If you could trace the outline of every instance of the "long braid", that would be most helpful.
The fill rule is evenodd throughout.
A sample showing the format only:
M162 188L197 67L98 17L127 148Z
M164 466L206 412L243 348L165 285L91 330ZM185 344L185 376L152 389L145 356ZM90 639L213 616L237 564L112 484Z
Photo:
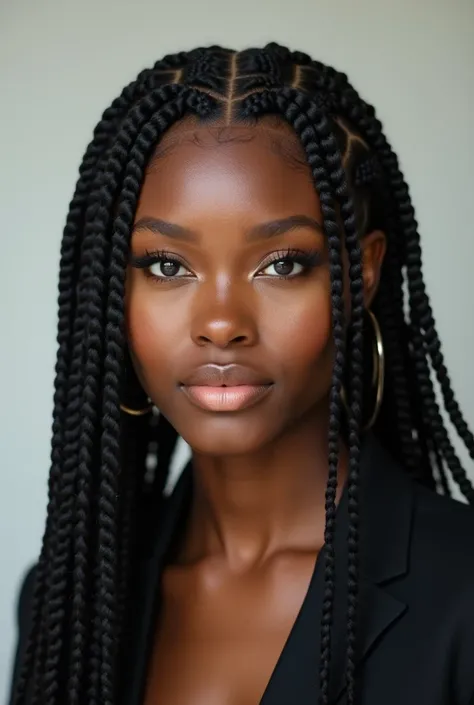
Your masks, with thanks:
M349 270L351 305L351 324L348 334L348 349L350 353L350 372L351 386L349 394L350 413L348 421L349 459L348 488L349 526L348 541L348 620L347 635L348 645L347 660L348 702L353 704L355 695L355 682L354 678L357 600L358 588L358 493L360 449L360 422L362 410L362 396L363 294L361 260L361 255L353 205L348 192L345 173L342 164L342 158L327 119L318 120L319 111L302 95L295 97L300 109L306 113L308 123L315 125L316 136L326 155L326 159L330 167L330 180L341 208L345 235L345 243L349 258Z
M34 646L40 621L40 614L43 609L46 571L44 569L46 553L51 556L50 541L55 535L54 523L58 502L58 488L61 477L61 455L63 440L63 428L66 400L66 387L68 382L71 354L72 322L71 318L76 296L75 285L79 270L80 230L84 224L85 204L98 160L108 142L114 122L123 114L129 100L133 100L137 89L141 84L141 79L150 74L147 70L135 81L124 89L123 93L104 113L101 120L95 129L93 139L87 149L79 171L79 177L74 195L71 201L62 241L58 293L58 347L56 367L53 424L52 451L52 464L49 481L49 499L47 511L48 520L45 532L44 543L35 578L35 589L32 607L32 627L27 644L15 705L21 705L34 655ZM44 634L41 634L42 642L44 648ZM38 652L37 658L42 658Z
M331 179L341 206L341 213L344 225L345 243L349 258L349 272L351 303L351 319L349 331L350 371L350 410L348 422L349 459L348 482L348 507L349 515L348 538L348 591L347 664L346 676L348 684L348 704L353 705L355 698L355 681L356 629L358 593L359 499L360 430L362 413L363 377L363 324L364 302L361 255L360 246L353 203L348 190L346 177L336 140L328 128L325 135L320 135L321 143L328 151L328 158L333 164Z
M54 532L52 536L51 565L46 588L45 601L46 638L45 651L43 656L45 663L42 683L37 682L33 702L40 701L40 688L50 702L54 702L55 695L59 687L59 673L61 657L64 647L62 633L68 618L67 605L63 597L68 588L68 577L71 566L72 538L70 527L73 521L74 496L76 465L81 409L81 362L83 343L84 319L84 304L79 293L78 315L74 325L72 339L73 358L69 372L67 399L67 413L64 426L64 437L62 470L56 491L59 499L57 516L54 525Z
M72 557L69 527L75 514L76 472L78 468L80 474L77 479L79 488L82 481L81 476L85 471L80 462L80 452L84 451L80 444L81 419L87 419L87 415L82 413L83 400L81 390L86 327L88 308L87 290L90 275L91 261L89 250L94 242L95 234L93 225L96 209L98 187L94 186L92 192L93 196L88 199L87 222L81 247L81 280L77 288L77 311L72 339L72 362L69 374L69 382L67 415L64 433L65 438L60 513L55 531L55 537L58 542L54 551L52 576L46 595L48 631L49 638L46 655L47 660L44 673L44 683L40 685L47 695L49 702L53 702L59 681L58 675L63 651L66 647L61 637L62 624L67 622L69 618L68 608L63 596L72 590L69 580ZM81 547L87 540L86 536L81 538L81 524L77 522L75 532L75 540ZM83 558L81 550L76 555L80 565ZM73 598L73 604L77 617L77 598ZM75 632L76 638L80 640L80 625ZM78 502L84 501L79 491ZM74 697L74 689L71 689L71 697ZM94 183L99 183L97 175Z
M382 132L380 123L374 116L373 108L364 110L362 105L353 103L347 95L341 97L341 106L353 124L363 133L385 172L400 218L400 225L405 235L407 276L410 310L413 317L411 332L414 337L411 351L415 361L415 370L419 381L424 410L431 422L431 429L438 446L463 494L474 504L474 496L470 484L450 441L440 413L429 371L429 364L426 358L425 338L421 327L422 319L431 321L430 326L434 331L434 322L429 314L430 309L422 274L420 240L408 189L399 168L397 159ZM470 453L472 454L471 436L465 434L458 415L454 414L452 421ZM445 399L449 398L451 412L453 408L454 393L451 391L448 397L449 378L442 374L444 387L442 391ZM432 361L435 372L442 361L441 353ZM435 338L435 333L431 332L431 341Z
M102 656L97 652L98 645L109 622L104 621L104 609L100 600L108 599L109 604L115 598L108 598L110 586L115 585L111 570L106 574L102 566L106 550L102 545L101 538L108 542L109 547L114 545L117 537L112 535L110 517L116 510L113 498L118 492L118 487L110 488L117 481L105 461L102 465L108 475L108 480L102 477L99 493L100 498L98 510L100 520L103 524L100 529L99 544L101 557L95 571L96 575L94 628L93 645L95 666L90 673L91 685L89 691L90 702L100 701L98 689L105 688L108 698L110 694L110 683L105 679L99 684L99 673L103 673L101 662ZM164 104L180 90L175 86L164 89L158 88L137 103L116 139L115 145L105 169L108 176L107 183L103 183L100 197L101 208L96 220L97 233L104 232L109 228L111 208L118 182L126 167L128 150L133 143L141 126L160 104ZM118 452L117 441L114 442L114 454L108 451L110 440L113 434L119 435L118 422L118 411L114 416L106 412L106 422L108 426L103 430L104 457L116 464L113 459ZM106 360L111 362L111 368L108 372L108 381L113 380L115 385L117 382L113 359L110 355ZM102 289L101 278L96 276L95 285ZM96 398L96 418L100 412L98 396ZM100 351L95 350L95 360L100 362ZM107 630L105 638L111 643ZM117 400L117 393L111 389ZM98 597L101 591L102 598ZM96 295L99 300L101 295ZM93 345L90 352L94 351Z
M341 418L341 391L345 366L344 309L341 247L341 239L335 211L334 197L330 187L327 166L322 158L317 135L327 129L327 119L315 110L311 122L295 100L294 91L286 92L284 100L279 102L284 117L293 127L298 135L305 150L307 158L320 199L325 231L328 241L331 281L332 325L335 350L333 373L330 392L328 446L329 452L329 464L325 506L326 515L325 536L325 583L321 627L322 631L320 680L321 684L320 703L324 705L329 702L329 683L331 656L331 635L334 600L335 580L335 560L334 541Z
M333 616L335 581L335 556L334 543L336 512L336 501L341 421L341 392L345 368L344 310L341 245L340 232L335 212L334 201L323 160L318 152L316 137L319 129L323 129L324 120L321 115L313 130L309 129L308 121L301 114L301 109L297 105L298 117L294 116L292 123L297 134L301 130L300 138L307 154L309 164L313 167L313 177L320 197L324 226L328 241L329 258L331 270L331 296L333 324L333 335L335 351L329 405L328 459L329 463L325 505L326 516L325 537L325 586L323 602L321 626L321 667L320 671L321 687L320 705L326 705L329 701L329 685L331 658L331 635ZM304 133L297 122L303 122Z
M161 132L182 116L184 109L189 107L180 98L175 104L169 103L160 111L154 113L151 121L145 124L136 139L126 163L126 168L111 244L110 280L106 318L108 322L106 326L105 349L103 415L102 452L102 472L99 510L99 541L98 588L96 613L100 619L102 633L101 694L103 703L113 703L114 691L113 679L117 625L115 621L115 606L117 583L117 566L115 562L117 540L116 531L118 480L120 472L120 456L118 444L120 418L119 401L120 378L123 356L124 285L131 226L147 159ZM117 141L111 161L118 158L123 148L121 137ZM112 197L115 190L115 182L108 183L108 197ZM125 127L123 132L127 145L132 141ZM166 96L160 95L161 103Z
M348 486L350 519L349 524L349 548L348 571L349 575L348 598L348 662L347 673L349 702L353 703L355 695L355 682L354 677L355 659L356 623L358 585L358 475L360 447L359 435L362 406L362 358L363 292L361 273L361 256L353 206L348 192L340 154L326 117L305 97L292 90L284 92L294 100L292 112L284 114L294 128L305 150L309 165L313 166L315 153L320 165L322 161L314 145L321 145L325 152L331 181L341 209L346 235L346 246L349 254L352 310L350 338L351 385L349 429L349 465ZM335 493L337 486L337 476L339 428L336 429L334 467L330 466L328 487L329 499L326 508L326 515L329 527L326 532L326 549L329 555L325 565L326 599L323 608L322 627L323 631L321 667L321 702L328 702L328 688L330 653L330 636L334 590L334 550L333 545L335 502ZM336 405L340 408L340 389L344 367L344 337L335 325L334 338L340 345L341 377L333 383ZM329 183L323 184L315 178L315 185L323 205L326 190L331 195ZM336 230L336 250L340 265L340 237L335 218L333 224ZM340 291L342 284L340 270L334 286ZM335 419L330 412L330 443L332 439L331 424ZM328 215L322 206L325 228ZM342 296L340 316L342 321Z
M430 315L430 308L421 273L421 251L417 226L407 187L398 166L398 161L382 132L381 124L375 116L374 108L361 100L347 80L346 74L340 74L330 67L324 67L318 62L314 62L306 55L298 56L309 69L313 86L331 93L331 99L336 99L335 112L346 116L350 122L363 136L385 171L390 196L398 219L396 231L405 245L405 257L407 264L407 279L410 296L410 308L416 326L421 326L421 316L434 332L434 321ZM440 451L446 459L454 478L468 499L472 501L469 489L469 483L445 431L434 392L431 380L425 373L428 368L419 358L424 355L423 350L425 346L424 338L418 333L417 345L413 344L413 355L418 358L418 363L414 367L422 376L420 382L421 399L425 412L432 420L431 432L436 435L441 444ZM472 453L472 434L466 433L467 425L457 412L449 380L440 366L443 357L436 356L433 360L433 367L438 377L443 380L442 390L447 411L451 410L453 422L470 453ZM439 340L436 334L432 333L430 340L436 348Z
M97 565L95 571L96 590L94 612L95 610L96 638L100 639L101 651L95 655L100 661L100 681L93 680L92 687L99 690L96 696L98 701L112 704L114 696L113 667L115 656L117 626L115 611L115 606L118 577L115 556L118 548L117 523L120 471L119 461L120 451L118 442L120 425L119 392L121 379L120 370L123 340L123 314L119 303L123 298L123 284L120 279L120 273L125 267L126 262L123 243L114 232L111 245L112 259L109 266L111 274L105 317L107 321L104 345L105 355L103 405L103 426L101 440L101 471L98 513L99 528ZM112 205L121 171L128 162L127 148L132 145L141 123L157 106L157 100L163 104L169 97L160 91L160 95L146 101L146 112L137 107L132 117L122 129L117 139L107 167L108 180L103 184L101 224L99 228L102 232L107 229ZM101 286L99 280L96 285Z
M96 399L99 392L99 373L102 347L101 334L103 315L103 297L105 265L108 247L103 232L96 226L100 210L104 206L101 202L101 190L99 186L94 214L91 218L92 226L85 238L85 245L89 266L89 278L85 286L87 293L87 324L84 337L87 354L84 366L84 382L78 454L76 512L74 535L74 552L75 562L73 576L73 594L72 603L73 637L71 645L71 674L69 688L71 703L75 705L79 703L82 695L83 655L90 638L86 625L90 623L90 613L89 597L91 588L90 569L91 553L93 549L89 532L95 508L91 501L97 491L97 485L91 471L95 460L94 456L98 434L98 416L96 406ZM93 678L94 668L88 676Z
M387 382L387 397L391 397L394 407L391 411L390 422L379 428L379 432L389 444L391 451L412 471L419 466L420 458L418 449L412 434L415 421L412 408L413 400L409 400L409 382L404 375L401 364L406 364L406 356L401 352L400 341L405 338L400 333L400 325L404 325L402 276L395 263L395 252L398 247L398 240L394 239L389 242L387 261L392 261L392 267L384 267L385 277L381 280L380 295L374 303L374 310L378 310L380 299L389 300L389 305L380 317L389 360L395 364L394 369ZM349 93L353 101L355 93L348 83L347 76L318 62L312 61L308 55L297 52L291 54L291 60L297 62L299 75L298 88L316 96L319 103L324 105L330 115L339 115L344 113L340 106L341 102L341 95ZM388 200L384 218L389 224L390 232L397 231L397 225L389 222L393 215ZM288 51L275 45L271 45L274 51L288 57ZM386 417L387 405L384 405L380 418ZM391 288L389 297L384 296L383 289ZM340 127L336 123L334 127L340 132ZM386 340L385 328L389 329ZM383 192L376 197L384 196Z
M409 384L405 371L409 360L402 349L407 337L407 331L404 319L404 304L403 287L399 255L391 243L386 253L383 272L374 309L382 329L387 366L391 370L390 377L386 379L385 394L388 401L393 400L393 403L383 405L377 426L392 452L407 468L412 474L416 473L421 461L421 449L413 435L413 429L423 421L419 414L415 422L414 411L410 397ZM391 419L387 417L390 412L395 415L397 434L393 433Z
M43 608L46 574L45 568L46 554L50 555L49 539L54 535L53 522L57 511L58 489L61 476L61 455L63 439L63 428L66 399L66 392L71 354L70 349L72 325L71 318L75 296L74 285L77 275L79 260L78 255L80 242L78 234L84 215L84 205L90 184L93 178L99 150L96 143L101 141L103 126L101 122L96 129L96 138L87 149L79 173L79 177L74 195L71 201L62 240L58 291L58 331L57 340L58 346L56 366L52 439L51 468L49 483L47 515L48 519L43 542L43 546L35 578L35 591L31 610L32 614L32 628L26 648L26 652L22 670L19 680L18 696L14 705L20 705L22 701L21 693L24 691L34 656L34 645L40 621L40 613Z
M60 478L65 503L55 502L60 506L61 516L54 522L61 521L65 531L61 531L61 524L52 531L54 514L51 505L47 529L49 542L51 536L55 545L64 546L56 556L57 568L49 571L49 587L46 594L46 598L40 599L42 573L40 564L37 579L37 598L34 604L33 625L30 642L34 641L40 618L40 612L44 613L42 619L47 619L50 629L41 631L40 638L46 631L49 635L49 656L37 654L36 659L48 660L48 664L35 669L43 676L37 679L35 687L36 700L40 699L40 692L46 688L48 693L48 698L53 698L59 680L56 675L62 646L58 630L66 617L65 612L58 606L59 595L66 592L66 585L59 575L59 571L64 575L67 558L67 527L72 521L71 502L74 494L72 490L73 476L66 471L66 465L73 466L75 454L71 447L77 437L75 430L79 427L77 413L80 408L77 404L78 389L75 385L80 376L81 345L80 344L83 328L80 322L82 317L78 315L75 330L76 343L72 346L76 351L74 358L76 366L76 374L72 368L69 378L69 397L76 405L74 414L70 402L68 416L69 434L66 430L64 451L65 461ZM53 468L50 477L50 485L53 485L56 499L60 496L57 474ZM27 660L32 659L34 650L30 646L27 650L27 658L24 664L24 674L31 670ZM26 675L19 679L23 693L26 687ZM65 352L60 350L59 356L64 364ZM38 648L45 648L43 639L39 639ZM57 553L54 548L50 548L49 555ZM18 695L17 701L21 702L22 695Z
M347 637L347 664L346 675L348 686L348 704L353 705L355 697L356 622L357 616L358 590L359 499L360 427L361 427L363 382L363 320L364 304L361 253L353 203L349 193L346 176L335 137L327 125L325 132L319 132L320 141L327 154L327 159L333 166L330 177L340 205L344 227L346 248L348 253L351 307L351 321L348 335L351 385L349 393L349 404L350 410L348 422L349 459L348 482L348 508L349 514L348 537L348 614ZM309 119L314 119L311 109L307 112Z

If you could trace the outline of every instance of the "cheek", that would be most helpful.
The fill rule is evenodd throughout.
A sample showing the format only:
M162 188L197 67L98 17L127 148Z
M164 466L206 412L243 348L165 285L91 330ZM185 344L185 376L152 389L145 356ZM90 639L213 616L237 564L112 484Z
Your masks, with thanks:
M326 283L320 282L311 291L305 290L300 297L293 297L290 305L270 308L262 317L265 322L267 345L277 351L277 355L290 377L295 375L296 370L300 374L307 368L313 370L323 363L325 357L332 357L331 303Z
M179 316L179 308L173 307L173 316L169 316L169 306L166 305L167 297L154 289L160 285L147 282L140 281L131 283L126 301L126 321L128 342L139 378L146 390L164 381L168 378L166 372L172 365L172 360L176 353L179 342L183 337L179 332L182 328Z

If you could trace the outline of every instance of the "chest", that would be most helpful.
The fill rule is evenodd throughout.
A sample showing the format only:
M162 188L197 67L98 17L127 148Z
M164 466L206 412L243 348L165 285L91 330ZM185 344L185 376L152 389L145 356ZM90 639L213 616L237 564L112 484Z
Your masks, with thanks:
M284 561L256 573L237 576L211 570L204 573L171 569L163 577L162 596L147 675L145 705L259 705L278 665L306 597L313 572L316 558L314 554Z

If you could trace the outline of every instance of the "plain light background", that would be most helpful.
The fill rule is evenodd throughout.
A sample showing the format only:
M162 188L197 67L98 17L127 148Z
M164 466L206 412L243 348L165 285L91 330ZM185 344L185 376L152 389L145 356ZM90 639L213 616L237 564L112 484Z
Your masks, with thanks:
M15 616L17 589L22 576L39 552L45 517L56 329L56 287L60 236L83 151L104 108L138 72L166 53L216 43L239 49L273 40L304 51L348 73L357 90L376 106L405 172L417 210L424 246L425 274L454 387L469 424L474 427L473 368L474 328L472 321L474 241L472 209L474 188L472 134L474 83L474 3L470 0L325 0L241 0L234 2L219 0L168 2L153 0L2 0L0 7L0 76L1 84L0 177L1 240L0 263L1 336L0 367L0 700L9 685L11 662L16 634ZM461 456L474 479L466 453Z

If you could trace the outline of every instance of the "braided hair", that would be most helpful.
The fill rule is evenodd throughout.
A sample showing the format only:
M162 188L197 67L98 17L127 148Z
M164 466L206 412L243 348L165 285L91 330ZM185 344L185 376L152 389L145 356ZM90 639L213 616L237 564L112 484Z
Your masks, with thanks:
M328 704L335 577L334 541L338 456L343 425L349 450L348 492L349 504L347 635L346 675L349 705L355 704L355 658L358 591L358 500L360 449L368 405L366 347L369 339L364 308L360 236L380 227L387 235L387 250L373 310L380 323L386 358L385 394L372 432L418 481L435 489L437 480L447 493L447 471L471 504L474 492L446 431L433 381L437 378L445 411L473 459L474 441L453 393L423 278L420 239L408 188L373 107L361 99L344 74L307 56L272 43L263 48L236 52L215 46L169 55L141 73L104 112L84 156L63 234L59 282L59 311L51 463L46 527L36 573L31 629L15 691L14 705L63 705L115 705L119 688L120 645L127 628L131 582L151 512L159 510L178 434L163 416L129 417L120 412L124 389L130 390L128 355L124 327L124 291L132 225L147 162L167 129L189 114L204 122L250 123L274 114L292 128L301 142L320 200L329 251L333 332L335 351L329 406L328 475L326 503L324 590L320 669L320 705ZM344 326L343 251L349 259L350 322ZM135 378L131 394L143 394Z

